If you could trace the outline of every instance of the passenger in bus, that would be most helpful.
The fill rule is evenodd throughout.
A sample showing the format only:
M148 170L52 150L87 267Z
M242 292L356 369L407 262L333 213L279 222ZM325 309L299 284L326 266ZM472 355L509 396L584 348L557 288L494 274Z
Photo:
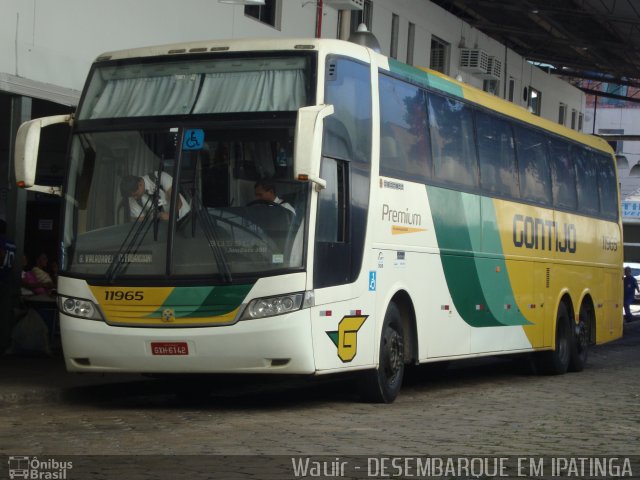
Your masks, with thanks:
M625 322L629 322L633 320L633 316L630 309L630 305L633 303L636 291L640 293L640 289L637 281L632 274L631 268L627 266L624 269L624 277L623 281L624 287L624 302Z
M257 202L269 202L280 206L290 211L295 216L296 213L294 208L289 203L284 201L276 195L276 191L275 184L270 181L263 179L256 181L254 188L255 196ZM255 201L250 203L256 203Z
M149 211L152 203L152 199L156 189L156 184L159 183L159 189L157 202L158 214L158 218L165 221L169 219L169 214L168 207L171 198L173 182L172 176L163 171L159 180L157 176L158 172L155 171L141 177L131 175L123 177L120 184L120 190L123 197L128 199L131 220L135 220L144 218L144 210ZM181 194L179 194L178 203L178 221L183 218L190 212L190 205Z

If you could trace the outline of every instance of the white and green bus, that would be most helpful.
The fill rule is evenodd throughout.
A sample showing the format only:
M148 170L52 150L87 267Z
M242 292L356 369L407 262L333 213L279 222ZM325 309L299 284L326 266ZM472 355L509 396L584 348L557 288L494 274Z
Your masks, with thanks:
M366 400L391 403L398 394L406 365L500 354L533 353L541 369L552 374L583 370L589 345L610 341L622 335L621 297L622 235L615 161L607 143L539 118L514 105L435 72L409 67L361 45L329 39L273 39L200 42L113 52L102 55L93 64L76 115L27 121L18 132L16 155L17 182L24 187L52 191L35 183L39 130L49 124L68 122L71 132L63 195L63 227L58 295L62 341L67 370L77 372L329 374L353 371ZM120 185L133 177L137 183L133 198ZM276 196L256 198L256 185Z

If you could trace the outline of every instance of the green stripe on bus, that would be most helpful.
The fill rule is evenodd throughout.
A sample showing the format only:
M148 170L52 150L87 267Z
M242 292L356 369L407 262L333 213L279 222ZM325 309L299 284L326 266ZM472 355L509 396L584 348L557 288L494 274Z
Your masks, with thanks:
M176 318L192 318L213 317L226 314L234 310L240 306L253 286L253 284L246 285L217 286L195 287L176 287L167 298L163 305L149 316L153 318L157 318L161 316L164 309L169 307L174 309Z
M454 305L465 322L474 327L483 327L513 325L525 325L530 323L518 311L509 280L505 260L501 258L502 250L495 219L495 209L490 199L482 199L478 196L436 187L426 186L439 247L441 251L441 260L446 281ZM475 252L492 252L481 257Z
M504 325L527 325L531 324L518 309L509 278L507 266L504 259L502 246L498 228L494 200L487 197L480 197L482 225L482 240L480 245L474 245L474 251L479 252L485 252L489 255L483 259L476 256L476 266L483 291L489 309L495 313L500 323Z
M389 63L390 71L395 74L399 75L412 82L424 87L436 89L458 97L464 97L463 91L461 87L445 79L435 75L433 75L390 58Z

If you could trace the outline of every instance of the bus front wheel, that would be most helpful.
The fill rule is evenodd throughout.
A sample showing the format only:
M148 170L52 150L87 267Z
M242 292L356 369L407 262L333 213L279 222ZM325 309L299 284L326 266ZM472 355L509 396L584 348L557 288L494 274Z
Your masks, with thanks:
M380 341L379 364L377 369L363 372L360 384L360 390L363 400L374 403L390 403L394 401L400 390L402 383L404 371L404 343L402 319L398 308L395 303L391 303L386 312L382 328Z

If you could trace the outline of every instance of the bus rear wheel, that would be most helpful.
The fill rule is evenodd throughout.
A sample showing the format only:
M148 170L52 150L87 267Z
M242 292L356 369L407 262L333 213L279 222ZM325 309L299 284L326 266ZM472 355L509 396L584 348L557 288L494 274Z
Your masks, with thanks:
M363 372L359 387L363 400L374 403L390 403L394 401L400 391L404 374L404 343L402 319L398 308L395 303L391 303L386 312L382 328L380 343L379 364L377 369Z
M566 373L569 367L571 356L573 338L573 334L571 330L571 322L565 305L561 303L558 309L556 324L556 330L555 349L538 353L538 367L542 374L557 375Z
M579 372L583 370L586 364L588 354L588 350L590 335L591 322L593 311L588 305L583 304L580 309L579 317L579 321L575 328L575 333L572 340L571 345L570 363L569 368L570 371Z

